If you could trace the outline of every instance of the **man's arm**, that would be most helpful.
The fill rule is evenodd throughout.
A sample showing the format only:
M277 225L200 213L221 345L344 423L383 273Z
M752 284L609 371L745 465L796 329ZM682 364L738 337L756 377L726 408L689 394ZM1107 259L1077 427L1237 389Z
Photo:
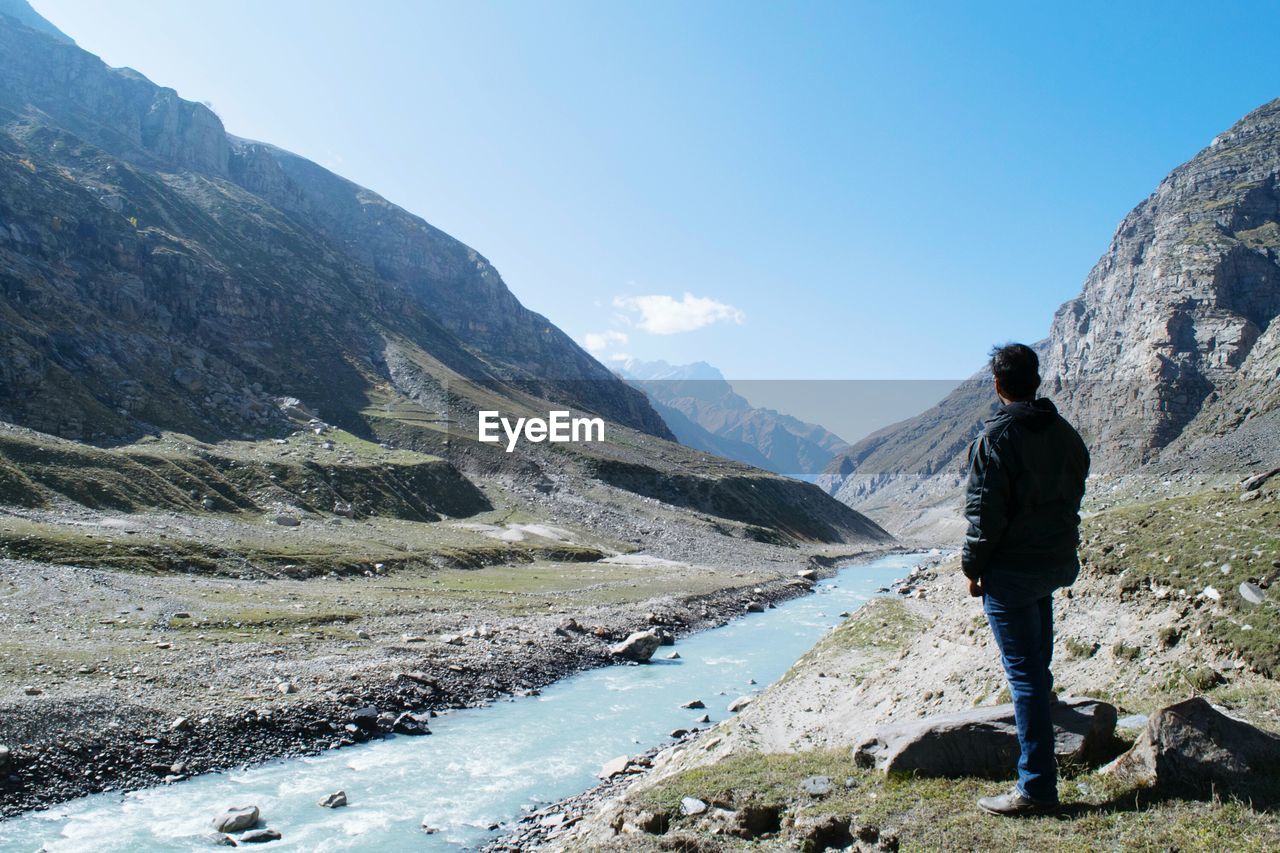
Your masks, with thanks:
M1006 463L1000 459L997 446L1000 436L983 435L971 445L969 453L969 471L966 492L965 515L969 524L962 553L962 570L971 582L980 582L992 552L1002 537L1008 524L1009 474Z

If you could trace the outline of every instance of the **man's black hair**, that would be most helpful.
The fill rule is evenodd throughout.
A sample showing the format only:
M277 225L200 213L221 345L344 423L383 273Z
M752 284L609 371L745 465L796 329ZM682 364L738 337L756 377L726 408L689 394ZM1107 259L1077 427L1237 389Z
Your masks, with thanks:
M1038 355L1029 346L1019 343L1009 343L1002 346L993 347L990 360L990 367L993 375L998 381L1007 398L1014 400L1032 400L1041 383Z

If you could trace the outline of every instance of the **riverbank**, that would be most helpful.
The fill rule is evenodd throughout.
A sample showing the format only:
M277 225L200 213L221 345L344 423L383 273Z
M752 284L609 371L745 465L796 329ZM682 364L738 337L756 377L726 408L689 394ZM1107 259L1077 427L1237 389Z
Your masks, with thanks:
M779 549L767 563L752 542L751 567L732 570L635 554L593 563L541 561L464 570L400 571L367 577L253 580L112 573L16 560L0 561L0 594L10 615L21 613L25 645L10 640L0 653L5 675L0 703L0 743L10 748L0 778L0 814L11 815L100 791L137 789L215 771L365 742L390 733L428 730L433 712L488 704L503 697L532 693L573 673L613 663L607 647L636 629L655 627L675 638L720 625L746 612L749 603L767 607L809 591L794 573L806 566L822 577L837 563L870 553L860 548Z
M1157 794L1083 768L1068 770L1059 789L1065 804L1062 815L1012 821L980 814L975 799L1008 790L1009 780L895 778L857 764L850 749L881 725L1006 702L1007 689L979 602L968 597L955 559L917 570L895 594L862 608L822 641L743 713L652 758L652 767L624 788L595 798L580 821L555 839L548 849L660 850L820 849L858 844L858 849L1179 849L1183 850L1274 849L1280 844L1280 796L1192 799ZM1263 729L1280 732L1280 681L1276 680L1274 604L1255 605L1238 590L1246 583L1272 601L1280 568L1280 540L1274 532L1280 492L1271 485L1242 500L1236 490L1211 491L1107 510L1084 521L1081 579L1056 599L1055 683L1061 694L1095 696L1119 707L1122 738L1133 740L1154 711L1195 694ZM704 805L688 809L686 797Z

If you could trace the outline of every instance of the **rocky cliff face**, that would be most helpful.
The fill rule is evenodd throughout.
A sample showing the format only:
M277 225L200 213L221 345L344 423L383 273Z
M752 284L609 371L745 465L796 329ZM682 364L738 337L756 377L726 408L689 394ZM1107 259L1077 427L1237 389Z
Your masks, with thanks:
M641 395L618 380L546 319L522 307L484 257L410 213L298 156L227 134L216 114L129 69L112 69L62 36L19 0L4 0L0 13L0 281L4 293L0 417L68 437L106 441L154 426L207 436L255 434L271 427L273 396L297 396L330 420L360 430L361 412L377 393L388 390L410 395L457 377L558 401L662 437L671 435Z
M683 444L793 477L806 478L821 473L832 459L848 447L846 442L826 429L772 409L754 406L734 389L717 369L703 362L687 365L670 365L665 362L639 362L631 359L618 370L634 386L644 391L673 432Z
M1280 455L1280 325L1273 322L1280 308L1280 101L1275 100L1248 115L1162 181L1156 191L1126 216L1077 297L1057 310L1047 340L1041 343L1043 390L1079 428L1092 448L1095 474L1116 479L1142 469L1158 475L1201 479L1243 472ZM823 484L843 500L865 509L879 507L899 529L956 515L951 505L962 472L963 450L994 402L984 376L980 375L926 413L864 439L830 466Z

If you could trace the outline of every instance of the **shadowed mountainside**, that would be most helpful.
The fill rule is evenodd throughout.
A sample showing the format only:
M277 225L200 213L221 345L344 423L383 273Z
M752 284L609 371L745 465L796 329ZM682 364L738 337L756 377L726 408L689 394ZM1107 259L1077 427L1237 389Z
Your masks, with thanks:
M226 134L216 114L129 69L112 69L74 44L0 13L0 276L5 324L0 416L62 436L105 442L158 426L210 438L260 433L271 425L273 396L296 396L329 420L359 431L371 391L441 383L432 364L493 387L507 384L605 416L612 421L668 438L670 433L645 401L544 318L522 307L483 256L390 202L294 154ZM9 0L0 12L25 11L40 20L24 3Z

